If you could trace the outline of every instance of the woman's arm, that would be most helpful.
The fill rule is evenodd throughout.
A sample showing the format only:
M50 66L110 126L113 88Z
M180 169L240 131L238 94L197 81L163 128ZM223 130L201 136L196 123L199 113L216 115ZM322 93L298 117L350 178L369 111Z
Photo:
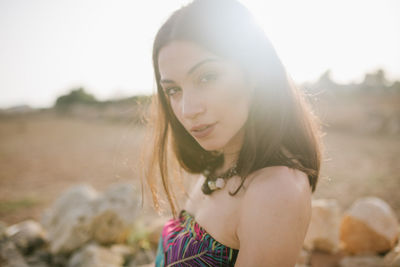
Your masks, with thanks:
M306 174L300 171L281 166L262 169L249 185L244 197L240 211L240 216L237 229L237 233L240 243L240 248L237 260L235 266L242 267L259 267L263 266L270 267L291 267L295 266L298 256L301 250L311 217L311 191Z

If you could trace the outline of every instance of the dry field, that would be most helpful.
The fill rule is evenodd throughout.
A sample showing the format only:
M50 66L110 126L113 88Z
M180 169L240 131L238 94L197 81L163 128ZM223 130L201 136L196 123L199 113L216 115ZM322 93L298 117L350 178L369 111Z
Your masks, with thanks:
M112 183L126 181L137 181L140 167L138 163L139 149L143 135L143 129L133 124L123 123L113 123L95 120L90 121L74 118L60 118L50 114L0 118L0 220L10 224L29 218L40 219L41 212L53 202L61 192L78 183L89 183L97 189L102 190ZM400 139L398 135L384 135L360 134L343 131L328 131L323 140L326 148L322 168L322 172L314 198L336 198L344 210L358 197L373 195L383 198L393 207L400 219Z
M142 129L132 124L120 124L97 121L87 121L79 119L57 117L51 114L46 114L0 120L0 219L8 223L13 223L28 218L39 219L42 211L47 207L65 190L71 186L82 183L87 183L101 191L113 183L136 180L138 171L137 157L139 153L138 149L142 136Z

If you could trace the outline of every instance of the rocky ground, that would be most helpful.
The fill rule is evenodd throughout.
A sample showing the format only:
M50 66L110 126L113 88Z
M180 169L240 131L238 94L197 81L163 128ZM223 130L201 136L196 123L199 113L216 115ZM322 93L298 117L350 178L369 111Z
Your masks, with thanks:
M138 184L142 167L139 162L140 146L143 142L144 128L128 121L116 122L93 119L95 116L83 118L76 117L61 117L51 112L43 113L13 116L0 116L0 221L4 222L3 228L30 219L42 221L43 214L70 186L85 183L102 193L113 184L126 182ZM322 104L318 112L326 123L324 127L326 134L322 139L325 147L320 177L314 199L334 199L338 209L342 212L349 209L357 199L370 196L379 197L391 207L395 216L400 219L400 147L399 122L394 107L399 107L397 99L389 99L387 104L383 105L380 99L367 100L363 105L355 106L350 102L346 103L336 100L327 111ZM310 253L304 252L304 262L313 266L334 266L340 259L344 259L341 266L375 266L373 262L381 262L384 255L347 259L341 251L334 253L318 249ZM78 255L90 255L104 252L102 247L91 244L77 251ZM119 260L126 255L121 251L127 248L116 248ZM149 198L147 199L145 211L151 213ZM0 245L12 245L3 240ZM44 251L41 257L51 257ZM51 260L64 260L56 257ZM151 259L151 255L143 258ZM379 110L377 103L382 106Z

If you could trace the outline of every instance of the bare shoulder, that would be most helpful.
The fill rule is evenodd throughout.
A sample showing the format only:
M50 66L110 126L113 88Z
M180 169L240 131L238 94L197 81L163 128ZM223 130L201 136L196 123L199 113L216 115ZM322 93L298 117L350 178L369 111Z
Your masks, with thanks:
M262 169L254 173L250 184L249 183L241 203L237 228L237 234L240 244L240 250L237 261L238 266L293 266L296 262L297 257L300 252L308 227L311 215L311 197L312 193L308 182L308 178L306 174L298 170L291 169L284 166L275 166Z
M303 172L299 170L290 168L286 166L271 166L273 167L268 167L258 170L251 175L251 181L248 185L247 193L244 195L250 195L256 193L260 191L269 190L276 191L277 187L283 187L279 189L279 195L295 193L292 190L304 193L305 195L311 194L311 188L308 179L307 175Z
M241 204L241 214L246 215L253 210L258 211L265 209L272 211L280 212L284 210L301 208L305 212L311 211L311 199L312 194L307 175L303 172L299 170L289 168L285 166L274 166L261 169L254 173L251 181L248 185Z

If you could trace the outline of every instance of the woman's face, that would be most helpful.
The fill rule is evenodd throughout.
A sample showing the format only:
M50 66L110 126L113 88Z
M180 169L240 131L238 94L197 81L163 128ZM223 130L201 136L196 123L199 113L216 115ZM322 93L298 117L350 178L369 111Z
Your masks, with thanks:
M217 150L221 152L238 152L242 144L244 133L244 125L247 119L251 100L252 88L247 81L243 72L240 67L232 62L217 56L192 42L184 41L173 41L161 49L158 58L159 69L161 78L160 83L168 99L176 117L185 128L205 150L212 151Z

